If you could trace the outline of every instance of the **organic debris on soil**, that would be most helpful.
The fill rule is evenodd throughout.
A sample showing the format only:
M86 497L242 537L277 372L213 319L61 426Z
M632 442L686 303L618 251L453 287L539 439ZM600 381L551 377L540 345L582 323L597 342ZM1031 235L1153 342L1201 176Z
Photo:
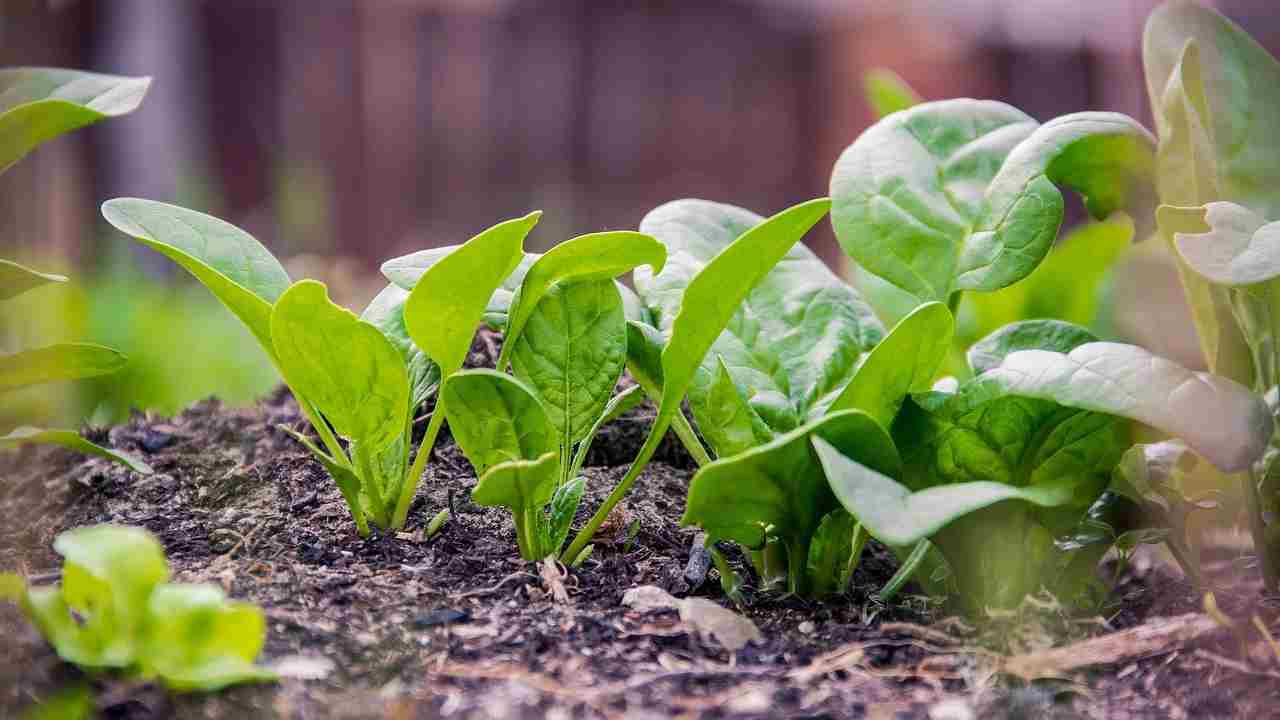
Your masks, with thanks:
M621 602L628 590L649 585L678 598L701 596L729 608L713 569L698 587L691 587L685 573L696 532L677 527L693 463L671 439L628 496L624 511L581 569L518 561L509 514L469 503L472 468L449 438L439 444L411 515L410 532L359 540L337 489L319 465L277 425L304 426L291 397L283 389L251 409L231 410L209 399L170 419L137 414L126 425L92 432L94 440L140 454L157 472L144 478L104 461L46 448L0 455L0 568L52 583L61 564L50 546L58 531L105 521L146 527L162 540L177 580L220 583L233 597L261 604L269 621L264 662L282 662L292 676L277 684L241 687L210 695L168 695L155 687L114 677L86 678L59 660L12 604L0 604L0 632L7 641L0 667L0 716L8 717L61 691L88 682L101 714L114 718L430 717L797 716L894 718L1045 717L1150 718L1224 716L1259 718L1280 715L1280 665L1253 619L1280 637L1280 611L1259 600L1259 585L1227 558L1216 575L1237 582L1216 597L1233 627L1205 627L1200 597L1158 561L1131 564L1115 594L1122 612L1104 621L1061 620L1066 631L1022 618L1004 618L1003 648L1052 681L1017 678L983 632L942 616L926 600L909 594L886 608L873 595L894 570L886 552L876 547L857 572L853 589L837 602L815 603L752 592L741 611L763 638L729 654L711 633L682 620L680 606L632 609ZM579 525L621 477L643 439L654 409L646 404L611 425L594 445ZM1052 643L1091 642L1115 636L1104 665L1052 667L1053 655L1024 659ZM1162 644L1134 644L1128 653L1121 630L1171 622L1190 612L1196 632ZM454 515L437 536L424 541L420 530L433 513L447 506ZM728 552L740 572L749 572L739 555Z

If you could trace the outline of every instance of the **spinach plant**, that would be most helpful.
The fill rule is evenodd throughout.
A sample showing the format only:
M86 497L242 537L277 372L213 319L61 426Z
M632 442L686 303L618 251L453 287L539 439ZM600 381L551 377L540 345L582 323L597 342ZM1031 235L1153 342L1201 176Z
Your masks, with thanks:
M323 448L294 433L335 479L362 537L370 534L369 523L385 529L402 529L444 415L439 403L411 465L412 411L461 366L485 307L499 285L521 261L523 239L538 220L539 213L500 223L445 254L410 292L391 285L377 296L360 318L330 301L325 285L308 279L293 284L279 262L253 237L224 221L191 210L152 201L126 198L108 201L103 207L104 217L119 229L170 258L194 275L251 330L292 390L300 408L318 434ZM428 526L439 528L447 515L442 510Z
M1161 205L1156 217L1161 237L1174 247L1186 295L1209 369L1247 384L1270 400L1275 411L1280 375L1276 333L1280 326L1280 254L1277 247L1280 213L1280 124L1269 120L1280 107L1280 63L1239 27L1217 13L1189 3L1171 2L1156 10L1148 20L1143 39L1144 68L1159 136L1157 183ZM1239 476L1264 579L1269 588L1280 588L1280 480L1280 442L1273 440L1267 456Z
M681 404L709 350L734 317L747 294L786 256L801 237L825 215L831 203L823 198L798 204L760 223L735 227L736 239L703 255L710 258L702 267L682 261L669 246L667 268L653 275L656 279L670 273L691 274L680 295L678 309L658 321L664 332L639 322L628 336L628 363L642 383L659 396L658 411L645 442L621 481L560 557L573 561L582 553L615 506L620 502L652 457L666 431L680 414ZM663 217L682 213L680 201L654 211L651 216ZM660 238L664 234L650 218L641 224L641 231ZM636 271L636 285L642 287L649 280L643 268ZM707 223L695 216L692 223Z
M603 424L634 406L644 397L635 386L613 396L627 357L627 328L623 297L613 277L643 264L661 271L667 252L654 238L636 232L610 232L582 236L562 243L530 264L508 307L503 344L496 370L477 369L458 372L447 379L437 407L446 406L451 431L480 477L472 497L480 505L501 505L512 510L521 556L532 561L560 551L586 485L579 472L592 441ZM515 376L504 374L508 364Z
M215 690L234 684L272 680L276 674L253 663L265 643L266 627L262 611L252 604L229 601L221 589L215 585L171 583L165 555L158 541L144 529L122 526L100 525L64 531L55 539L54 548L64 559L61 586L31 587L18 575L0 574L0 597L15 600L63 659L87 671L115 670L134 678L155 679L176 690Z
M873 467L819 436L812 441L835 497L877 538L890 545L904 546L930 538L948 561L964 608L975 615L987 608L1009 608L1044 584L1071 597L1081 579L1074 570L1091 570L1107 547L1088 530L1116 499L1106 494L1129 443L1126 420L1136 420L1183 439L1193 450L1224 471L1239 471L1260 458L1273 429L1267 405L1245 388L1227 378L1188 370L1131 345L1094 341L1085 329L1054 321L1029 321L1004 328L971 348L969 360L974 377L954 389L912 393L892 425L892 442L902 461L897 475Z
M150 83L150 78L129 78L53 68L0 68L0 172L7 170L43 142L107 118L128 114L139 106ZM116 350L92 343L62 343L0 355L0 393L50 382L81 379L114 373L122 369L128 360ZM138 473L150 474L151 468L135 457L93 444L72 430L20 427L0 437L0 449L30 443L56 444L81 453L100 456L123 464ZM0 301L5 301L46 284L67 282L67 277L37 271L9 260L0 259Z

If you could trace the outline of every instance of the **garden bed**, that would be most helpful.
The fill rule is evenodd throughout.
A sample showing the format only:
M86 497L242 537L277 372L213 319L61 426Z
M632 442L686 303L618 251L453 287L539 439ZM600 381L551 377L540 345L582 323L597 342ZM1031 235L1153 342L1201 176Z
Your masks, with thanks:
M137 415L126 425L94 432L94 439L140 454L158 473L145 479L107 462L53 450L32 450L0 457L0 568L52 581L60 562L49 546L58 531L105 521L146 527L161 538L177 580L219 583L235 597L261 604L269 621L265 662L287 659L300 677L208 695L171 696L154 687L120 680L94 680L94 698L106 717L551 717L623 715L899 717L1263 717L1280 707L1280 674L1259 646L1244 658L1237 637L1200 615L1200 597L1161 563L1139 557L1116 590L1118 611L1106 623L1066 621L1049 610L1006 620L998 633L972 631L908 593L887 608L872 597L894 569L878 547L857 571L852 590L839 602L817 603L748 592L745 612L764 637L731 656L716 639L691 630L673 609L638 612L620 603L627 589L651 584L678 596L701 595L727 605L714 570L696 587L685 576L694 532L677 526L693 464L674 440L665 444L582 569L566 573L516 559L509 513L470 504L471 466L449 438L438 446L409 525L416 530L439 508L452 507L453 518L436 537L424 541L419 531L359 540L337 489L319 465L276 425L305 426L292 399L284 389L250 409L230 410L209 399L172 418ZM62 663L11 604L0 609L0 633L10 641L0 671L0 716L82 682L76 670ZM644 405L608 427L589 458L587 510L596 507L638 448L654 410ZM1046 645L1102 638L1116 661L1062 670L1060 655L1014 666L1061 678L1028 684L996 669L1008 661L986 649L997 634L1005 650L1032 652ZM1232 618L1259 614L1278 627L1277 610L1258 603L1258 586L1240 580L1217 597ZM489 353L482 334L468 364L482 364ZM1224 578L1230 559L1215 564Z

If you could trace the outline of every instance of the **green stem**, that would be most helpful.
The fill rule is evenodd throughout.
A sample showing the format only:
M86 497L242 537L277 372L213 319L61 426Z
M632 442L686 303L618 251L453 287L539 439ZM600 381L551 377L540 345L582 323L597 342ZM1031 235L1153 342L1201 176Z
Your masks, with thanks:
M793 543L787 542L787 546L788 560L787 558L788 592L793 595L800 596L805 594L809 549L808 544L797 542Z
M660 414L643 446L624 477L577 535L572 543L561 555L562 561L573 561L590 542L615 506L623 499L636 479L652 457L670 424L670 420L663 421Z
M351 467L350 459L333 433L318 411L309 402L295 394L299 407L310 424L316 429L317 433L335 461Z
M422 442L419 446L414 462L408 473L401 483L400 493L392 520L391 529L398 530L403 528L407 519L408 512L427 462L445 417L443 395L437 392L437 401ZM412 440L408 437L407 442Z
M515 526L516 539L520 556L526 560L534 560L533 555L527 536L527 515L525 510L521 509L517 509L512 512L513 519Z
M878 594L881 601L886 603L890 601L905 584L911 579L925 559L931 546L928 540L921 540L915 545L907 558Z
M386 513L387 509L383 501L381 483L380 479L376 476L368 449L366 444L358 441L355 445L355 453L363 486L375 511L373 521L380 526L385 527L387 523Z
M963 292L958 290L951 293L948 298L948 308L953 318L958 317L960 307L963 297Z
M841 585L839 592L846 592L849 588L854 572L859 564L862 556L870 538L868 531L860 523L856 523L851 541L851 552L846 566L841 576Z
M672 421L671 426L682 443L693 458L696 464L701 467L713 461L711 457L698 438L682 409L676 411Z
M1253 540L1265 586L1273 591L1280 587L1280 573L1277 569L1280 560L1272 551L1267 540L1266 525L1263 517L1259 489L1260 481L1255 470L1241 474L1242 487Z

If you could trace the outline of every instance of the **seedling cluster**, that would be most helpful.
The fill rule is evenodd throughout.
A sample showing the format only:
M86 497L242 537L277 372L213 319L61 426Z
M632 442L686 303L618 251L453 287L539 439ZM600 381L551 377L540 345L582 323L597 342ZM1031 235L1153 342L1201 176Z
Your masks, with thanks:
M537 256L522 248L540 213L501 222L459 245L422 251L383 264L388 285L359 316L335 304L319 281L291 279L276 258L248 233L206 214L145 199L110 199L101 210L110 224L188 270L250 329L287 383L312 429L286 428L322 464L339 487L360 535L404 529L438 435L445 424L475 470L474 502L511 511L520 557L577 565L591 553L593 540L672 429L697 463L681 522L708 532L722 574L731 573L713 542L732 541L748 552L760 585L816 599L843 594L870 538L897 554L902 568L880 594L887 598L910 579L976 617L1046 588L1084 608L1098 598L1097 566L1104 554L1142 542L1164 542L1198 583L1197 547L1185 519L1206 500L1185 495L1180 478L1199 458L1242 482L1261 568L1270 588L1280 582L1280 446L1273 419L1280 396L1280 123L1255 121L1280 110L1280 65L1240 29L1212 11L1177 1L1156 11L1148 22L1143 49L1157 133L1116 113L1080 112L1042 123L1001 102L961 99L924 103L888 73L871 78L870 100L885 115L844 150L831 173L830 197L803 202L767 218L728 204L679 199L649 212L636 232L603 232L572 238ZM1193 371L1133 345L1105 341L1080 324L1039 317L1018 316L956 353L958 312L975 294L999 292L1030 277L1053 254L1064 215L1063 189L1079 193L1095 220L1123 211L1132 221L1072 239L1087 296L1129 239L1168 243L1176 252L1209 372ZM570 541L584 492L583 461L600 427L647 398L658 408L645 442L621 480ZM828 215L841 246L902 312L875 307L798 241ZM106 663L59 638L59 609L27 592L24 605L67 659L86 665L128 666L185 684L194 676L159 669L138 646ZM494 368L462 368L480 323L503 332L502 352ZM0 358L0 390L31 375L32 362L21 355ZM50 281L48 277L6 262L4 291ZM1133 445L1134 423L1159 431L1168 441ZM415 444L415 417L431 409L422 440ZM85 118L83 106L63 102L58 111ZM87 356L68 368L108 368ZM429 525L437 531L448 513L441 508ZM633 271L634 291L617 279Z

